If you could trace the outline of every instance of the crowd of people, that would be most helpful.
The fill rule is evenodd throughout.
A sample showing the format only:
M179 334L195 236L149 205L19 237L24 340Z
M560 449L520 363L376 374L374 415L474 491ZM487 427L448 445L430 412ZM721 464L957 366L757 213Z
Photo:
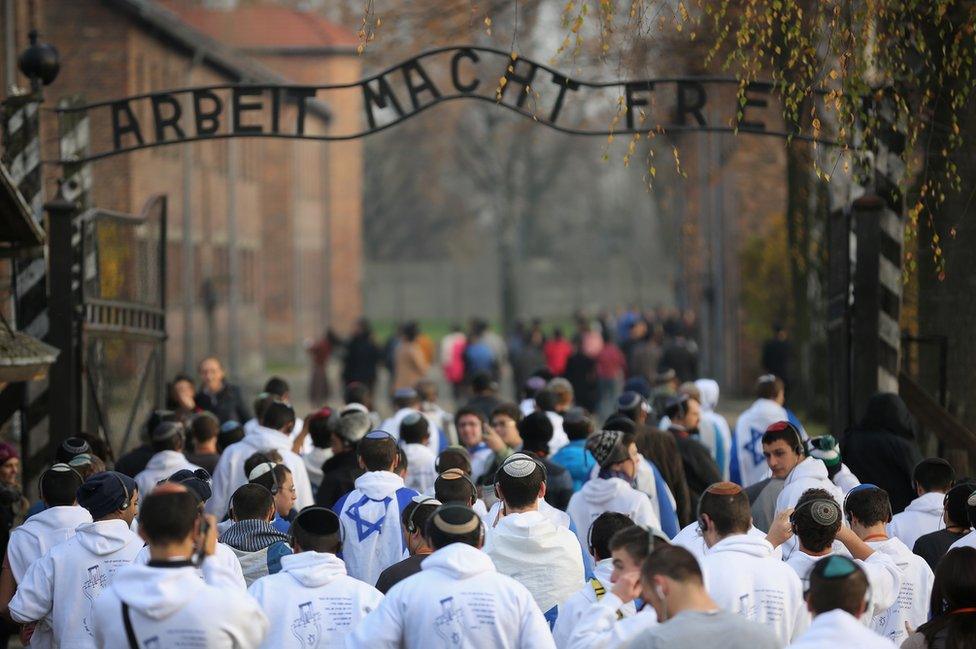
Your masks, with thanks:
M250 402L226 378L218 358L202 360L197 379L182 375L173 380L169 409L154 412L142 444L115 460L90 436L75 435L60 443L39 481L39 502L19 504L27 520L11 522L0 578L0 618L31 647L213 647L602 648L727 647L731 649L821 647L937 649L976 646L976 486L941 458L922 458L914 441L915 422L896 394L876 394L859 425L837 436L811 437L786 405L784 381L771 373L756 380L754 402L730 425L718 411L719 384L657 362L633 365L658 326L641 317L616 321L617 331L583 325L569 341L556 334L543 343L537 365L520 377L518 399L503 399L494 381L487 328L463 337L458 405L451 414L440 405L424 347L410 326L400 333L390 416L375 412L369 376L343 373L342 403L296 416L287 381L273 376ZM575 354L601 357L610 347L622 356L607 414L599 414L604 397L582 403L570 372ZM661 359L681 359L694 350L672 321L673 340L661 348ZM16 483L16 451L0 446L0 482ZM450 337L441 343L441 359L456 357ZM529 327L526 340L538 347L539 330ZM654 368L653 381L633 367ZM506 345L511 359L525 353Z

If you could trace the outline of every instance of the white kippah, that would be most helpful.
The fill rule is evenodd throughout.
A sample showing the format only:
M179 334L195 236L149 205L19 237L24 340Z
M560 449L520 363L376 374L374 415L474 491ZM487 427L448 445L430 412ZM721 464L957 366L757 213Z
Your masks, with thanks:
M518 453L511 456L508 460L503 463L502 468L505 473L514 478L523 478L531 474L535 469L537 465L535 461L525 454Z
M268 473L273 470L276 464L269 462L263 462L253 468L248 476L248 481L252 482L263 475Z

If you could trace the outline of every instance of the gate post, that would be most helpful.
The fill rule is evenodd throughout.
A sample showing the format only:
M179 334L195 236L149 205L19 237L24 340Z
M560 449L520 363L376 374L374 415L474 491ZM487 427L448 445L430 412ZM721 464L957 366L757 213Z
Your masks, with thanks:
M826 320L828 353L828 369L829 429L832 434L838 435L854 423L851 402L851 284L851 210L846 208L830 213L827 227L828 253L828 287Z
M50 319L49 342L61 351L50 371L50 438L52 446L64 439L79 432L81 421L81 377L79 315L75 297L77 293L72 286L75 279L72 267L75 261L75 248L72 244L73 223L78 211L77 205L64 197L60 189L56 198L44 205L49 217L49 309Z

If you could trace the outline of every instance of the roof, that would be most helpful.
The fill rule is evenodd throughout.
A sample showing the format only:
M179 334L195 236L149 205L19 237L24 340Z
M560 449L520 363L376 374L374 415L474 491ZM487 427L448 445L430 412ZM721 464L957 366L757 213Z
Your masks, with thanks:
M0 383L31 380L44 376L48 368L56 359L59 354L59 350L22 332L11 330L4 320L0 324Z
M240 83L287 85L294 82L255 60L241 54L233 48L185 22L179 14L154 0L107 0L109 4L139 21L153 34L175 45L192 56L198 57L201 63L209 65ZM331 116L326 104L320 100L306 102L310 111L328 122Z
M0 256L5 256L16 251L41 246L45 240L44 231L32 216L31 211L24 198L18 190L13 178L6 166L0 163Z
M218 10L167 2L166 4L188 24L222 42L243 50L286 52L295 50L305 52L353 51L359 43L358 38L353 32L330 21L315 13L277 5L246 5L227 10Z

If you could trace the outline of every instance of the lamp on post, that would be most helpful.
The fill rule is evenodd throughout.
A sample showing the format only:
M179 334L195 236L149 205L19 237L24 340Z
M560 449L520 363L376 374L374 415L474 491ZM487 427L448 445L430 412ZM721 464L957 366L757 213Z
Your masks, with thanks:
M37 29L32 29L29 34L30 45L22 52L18 60L18 66L21 72L30 80L32 92L40 96L43 86L50 85L57 77L60 69L59 54L55 47L47 43L39 42L39 35Z

